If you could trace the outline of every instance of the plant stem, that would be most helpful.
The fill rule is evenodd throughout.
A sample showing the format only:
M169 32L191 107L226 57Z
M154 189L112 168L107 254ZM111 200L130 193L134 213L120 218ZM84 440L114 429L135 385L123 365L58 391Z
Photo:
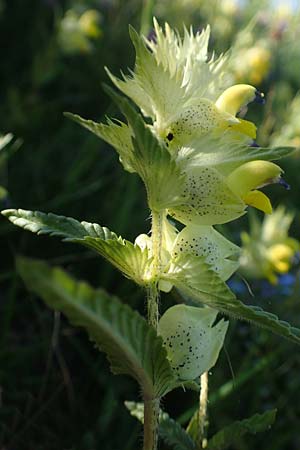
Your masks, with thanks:
M162 231L164 212L152 210L152 224L151 237L152 241L153 263L153 278L158 278L160 273L161 267L161 262L162 240Z
M161 257L162 233L163 213L152 210L152 228L151 232L153 259L153 270L152 277L153 281L149 285L147 291L147 308L148 322L156 331L158 327L159 311L159 296L158 281L161 268ZM159 414L160 398L149 398L144 395L144 450L157 450L158 432L158 424Z
M159 407L160 399L148 399L144 398L144 450L156 450L158 441L158 427L159 411Z
M207 423L207 413L208 391L208 372L204 372L200 378L200 383L201 387L199 401L198 422L198 426L197 449L203 449L207 446L207 441L205 435Z

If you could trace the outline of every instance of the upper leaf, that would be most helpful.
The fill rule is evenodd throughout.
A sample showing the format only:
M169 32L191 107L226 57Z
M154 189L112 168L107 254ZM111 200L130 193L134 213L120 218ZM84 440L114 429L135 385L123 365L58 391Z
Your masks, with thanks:
M183 185L185 176L177 165L175 160L168 151L166 146L156 138L148 125L146 125L142 117L133 107L125 97L121 96L111 89L106 87L107 92L111 96L127 119L132 132L133 152L133 157L131 163L132 167L140 176L145 184L148 196L149 205L151 209L161 210L173 205L177 205L185 201L182 195Z
M233 293L221 279L204 260L204 258L187 254L183 254L174 259L169 269L168 273L164 275L164 278L169 281L193 301L197 303L205 304L237 319L249 321L270 331L281 336L289 339L295 343L300 344L300 329L293 327L288 323L279 319L276 315L265 311L261 308L256 306L247 306L237 299Z
M75 219L50 213L46 214L38 211L34 211L19 209L9 209L1 211L1 213L10 220L13 224L39 235L42 234L48 234L51 236L57 236L62 237L64 241L71 241L74 239L83 239L87 236L96 237L105 240L116 240L120 239L116 234L105 227L102 227L96 223L80 222Z
M151 275L151 268L152 258L149 258L147 249L142 250L139 246L121 238L107 228L94 223L80 222L72 218L56 215L51 213L47 214L37 211L17 210L9 209L1 212L13 223L25 229L38 234L46 234L63 237L65 241L77 243L86 246L95 250L108 260L128 277L132 279L138 284L142 285L146 283Z
M224 428L213 436L209 441L206 449L211 450L224 450L234 445L238 445L242 436L249 433L254 434L268 430L275 420L277 411L275 410L269 410L262 414L256 414L250 418L241 421L237 421Z
M135 172L132 166L132 156L133 147L131 137L131 132L129 127L124 123L120 121L107 119L107 124L94 122L91 120L87 120L82 118L78 115L70 113L65 113L65 116L71 119L90 131L100 138L102 139L115 148L118 153L120 157L120 161L123 165L124 169L130 172Z
M50 268L46 263L23 258L19 258L17 262L18 270L28 288L37 294L52 308L60 311L66 315L73 325L85 328L92 340L107 354L113 373L130 375L138 381L146 394L151 398L164 395L176 381L167 358L166 352L163 346L162 340L140 315L128 306L121 303L117 298L110 296L104 291L100 289L94 289L86 283L77 281L72 278L64 271L59 268Z

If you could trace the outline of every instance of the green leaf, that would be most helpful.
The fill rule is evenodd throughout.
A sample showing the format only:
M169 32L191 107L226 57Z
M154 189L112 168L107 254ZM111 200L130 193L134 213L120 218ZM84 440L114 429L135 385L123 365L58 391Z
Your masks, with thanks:
M174 285L194 302L207 305L220 311L225 314L241 320L245 320L283 337L287 338L295 343L300 344L300 329L293 327L288 323L279 319L276 315L265 311L261 308L256 306L247 306L237 299L234 294L220 278L204 260L202 257L183 254L174 259L169 269L168 273L164 275L164 279L171 282Z
M66 272L59 268L50 268L46 263L23 258L19 258L17 262L17 268L28 288L37 294L46 302L48 306L65 314L73 325L85 328L91 339L107 354L113 373L130 375L135 378L150 397L162 396L168 391L175 380L161 339L140 315L128 306L123 304L116 298L109 295L101 289L94 289L86 283L77 281L70 277Z
M171 447L175 450L195 450L196 446L195 442L191 439L187 432L174 420L169 417L162 417L159 426L159 433L161 437L165 442L165 443Z
M146 248L142 250L139 246L126 240L109 240L107 241L100 239L87 236L83 239L73 239L72 242L82 244L96 251L121 271L124 275L133 280L138 284L143 285L148 284L151 279L152 273L151 267L153 258L149 256L148 251Z
M175 450L195 450L196 446L194 442L186 432L177 422L170 418L168 414L160 410L159 427L159 433L160 437L164 440L166 444L173 448ZM125 402L127 408L132 416L137 418L142 424L144 420L144 407L143 403Z
M82 118L78 115L70 113L65 113L65 116L69 118L79 124L93 133L97 136L102 139L115 148L118 153L120 157L120 161L125 169L130 172L135 172L132 166L132 155L133 147L131 137L131 132L129 127L124 123L120 121L113 121L107 118L107 124L94 122L91 120L87 120Z
M14 224L39 235L46 234L62 237L64 241L71 241L74 239L82 239L88 236L95 237L106 240L114 240L120 239L116 234L112 232L107 228L94 223L80 222L72 218L49 213L43 213L38 211L34 211L19 209L8 209L0 212Z
M95 250L110 262L128 277L132 279L138 284L145 285L149 280L152 258L148 258L148 253L147 249L142 250L139 246L135 245L128 241L121 238L107 228L94 223L80 222L72 218L56 215L51 213L47 214L38 211L34 211L8 209L1 212L13 223L25 229L38 234L47 234L62 237L64 241L76 243L86 246Z
M231 300L234 295L228 287L214 271L210 265L205 262L205 258L200 256L195 256L186 253L182 253L174 258L171 263L168 272L162 275L163 279L170 282L175 285L178 289L184 293L197 303L201 302L202 303L217 309L216 304L222 300L224 303Z
M140 176L144 182L147 191L149 204L151 209L159 210L186 202L182 196L183 184L185 177L177 165L174 159L168 151L165 145L158 141L148 125L144 121L141 115L133 108L128 99L118 94L110 88L106 86L106 90L121 110L127 119L133 134L132 140L134 149L133 152L133 160L131 163L133 168Z
M226 427L217 433L210 439L206 448L208 450L224 450L228 448L232 445L237 445L239 442L241 437L248 433L255 434L258 432L262 432L269 429L274 422L276 417L276 409L264 412L263 414L256 414L250 418L241 421L237 421Z

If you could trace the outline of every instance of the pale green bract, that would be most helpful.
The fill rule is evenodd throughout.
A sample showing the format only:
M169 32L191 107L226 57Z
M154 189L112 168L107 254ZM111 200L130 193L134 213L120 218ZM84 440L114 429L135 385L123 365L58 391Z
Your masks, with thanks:
M184 29L184 39L180 38L177 32L171 29L168 24L165 24L165 34L155 19L154 26L156 37L156 42L141 38L134 30L130 28L130 34L136 50L136 62L135 71L129 76L123 76L124 80L120 80L108 72L115 85L138 105L146 116L151 117L155 125L156 130L160 134L172 123L180 120L184 111L188 111L191 100L196 101L204 98L213 103L224 89L230 85L230 80L225 71L227 56L221 56L217 59L213 56L208 60L208 45L210 33L209 26L203 31L194 35L192 30Z
M169 359L174 370L178 378L184 380L191 380L195 379L205 372L212 368L215 364L223 344L228 325L224 320L219 321L216 325L213 325L217 316L218 311L208 308L201 308L184 305L177 305L168 309L159 321L158 332L162 337L167 350Z

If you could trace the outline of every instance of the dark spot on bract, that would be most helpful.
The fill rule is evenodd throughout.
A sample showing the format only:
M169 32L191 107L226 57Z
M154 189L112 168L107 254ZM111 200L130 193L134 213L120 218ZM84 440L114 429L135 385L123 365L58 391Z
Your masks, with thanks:
M167 138L169 141L172 141L174 137L173 133L169 132L171 133L168 133Z

